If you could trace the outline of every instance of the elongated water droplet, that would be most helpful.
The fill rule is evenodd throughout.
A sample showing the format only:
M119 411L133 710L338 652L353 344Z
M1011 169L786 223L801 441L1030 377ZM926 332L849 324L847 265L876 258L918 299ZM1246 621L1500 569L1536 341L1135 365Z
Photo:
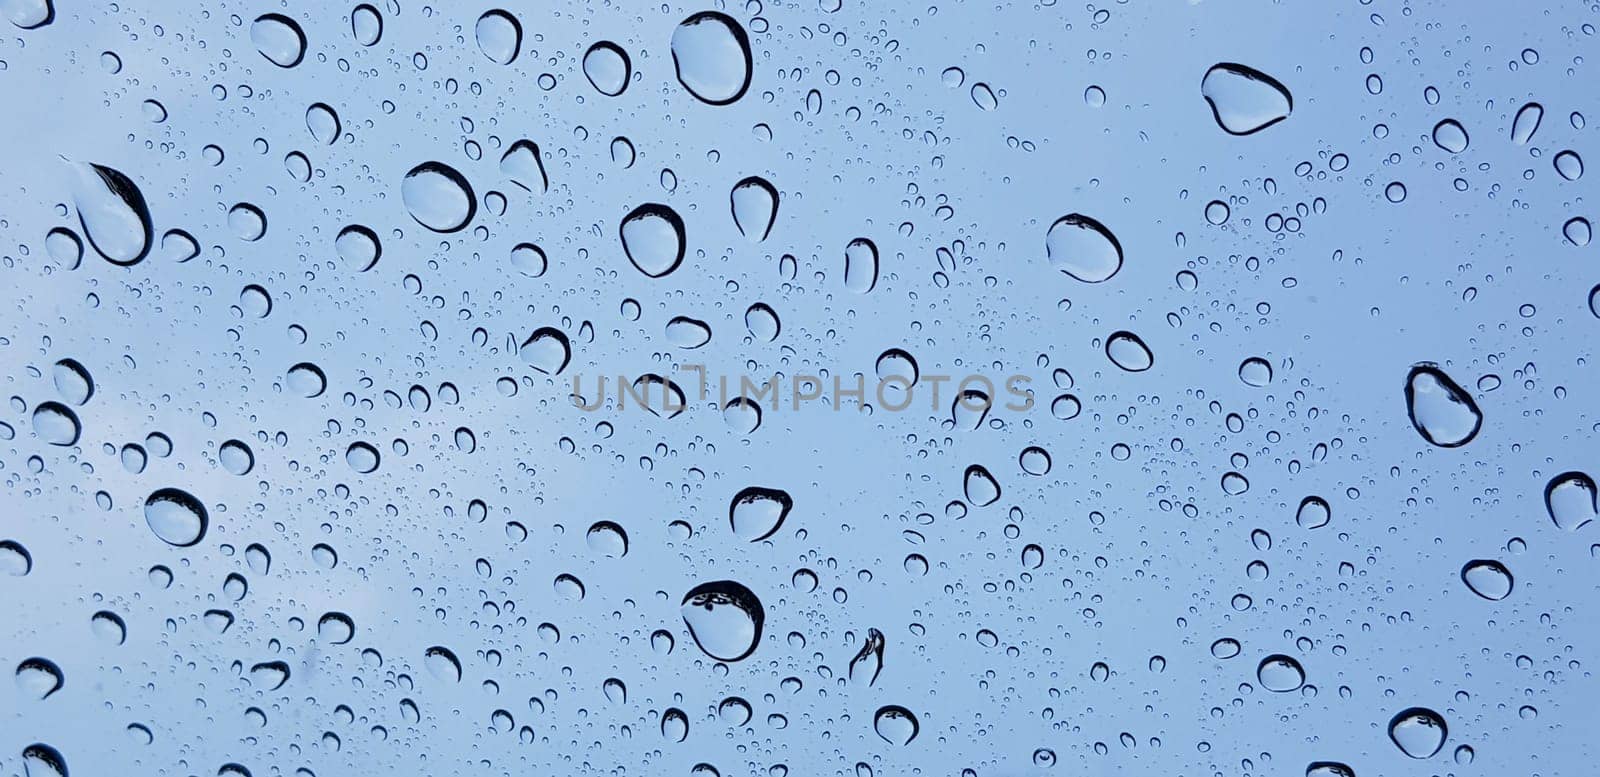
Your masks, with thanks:
M123 266L137 264L147 256L152 240L151 218L144 196L131 179L117 170L92 163L70 163L74 170L73 199L84 231L95 250L109 262Z
M1462 580L1475 594L1492 601L1498 601L1510 595L1514 586L1514 580L1510 571L1500 562L1493 560L1480 559L1467 562L1462 568L1460 574Z
M436 232L450 233L462 230L476 214L476 200L472 188L464 176L452 167L439 162L429 161L416 166L407 173L402 182L402 199L411 216L421 225Z
M1113 364L1128 372L1140 372L1150 369L1154 362L1153 354L1143 341L1134 333L1126 331L1117 331L1108 337L1105 344L1105 352Z
M382 37L384 23L381 13L372 5L363 3L355 8L351 16L352 34L355 40L362 46L371 46L376 44Z
M684 597L680 607L680 612L691 635L702 651L715 660L725 662L737 662L751 655L759 644L766 613L761 602L749 588L730 580L701 583L689 591Z
M1530 142L1540 125L1544 111L1542 105L1536 102L1530 102L1519 109L1513 120L1511 131L1511 140L1518 145L1524 145Z
M501 158L499 166L500 171L519 187L530 192L545 193L548 189L548 181L538 145L529 140L523 139L513 143Z
M1573 532L1600 517L1600 491L1592 477L1580 471L1570 471L1556 475L1547 484L1544 494L1548 514L1558 528Z
M1413 707L1402 711L1393 717L1388 726L1388 732L1391 739L1404 754L1415 759L1427 759L1438 753L1445 743L1448 735L1446 723L1439 714L1427 708Z
M1590 223L1585 217L1573 217L1563 224L1563 235L1568 241L1577 246L1585 246L1589 244L1592 238L1592 228Z
M1569 181L1576 181L1582 177L1584 169L1582 158L1573 150L1564 150L1555 155L1553 162L1553 166L1561 177Z
M865 682L869 687L874 685L883 668L886 641L882 632L875 628L869 628L865 639L860 649L848 664L848 677L853 682Z
M744 95L750 85L752 65L749 39L743 27L729 15L715 11L703 11L685 18L673 32L670 47L678 80L692 96L710 105L726 105L734 102Z
M319 102L310 106L306 113L306 125L313 139L325 144L333 144L338 140L341 130L341 125L338 115L331 106Z
M1441 447L1459 447L1469 442L1475 437L1482 425L1482 414L1473 398L1452 379L1432 363L1419 363L1411 368L1406 380L1405 395L1408 413L1415 428L1428 442Z
M1111 279L1120 269L1124 258L1119 240L1100 222L1082 214L1072 213L1057 219L1048 230L1045 238L1047 258L1052 267L1079 280L1090 283L1099 283Z
M1231 135L1248 135L1262 130L1287 118L1293 110L1293 99L1288 89L1280 82L1264 73L1240 64L1223 62L1212 66L1204 75L1201 85L1201 93L1212 109L1214 118L1219 126Z
M647 203L637 207L622 219L619 230L625 254L639 271L652 278L660 278L674 271L682 262L686 246L684 222L672 208L658 203Z
M752 176L743 179L734 186L730 195L732 214L736 227L750 242L759 243L769 235L776 219L779 196L775 187L763 178Z
M289 17L274 12L256 18L250 28L250 39L259 52L269 61L282 68L291 68L302 62L306 47L306 37L300 25Z
M873 241L864 237L858 237L848 243L845 250L844 286L849 291L860 294L871 292L875 288L879 275L879 255L877 247Z
M519 54L523 33L522 27L519 20L506 10L500 9L493 9L482 14L477 21L474 28L477 44L484 55L492 61L501 65L510 65Z

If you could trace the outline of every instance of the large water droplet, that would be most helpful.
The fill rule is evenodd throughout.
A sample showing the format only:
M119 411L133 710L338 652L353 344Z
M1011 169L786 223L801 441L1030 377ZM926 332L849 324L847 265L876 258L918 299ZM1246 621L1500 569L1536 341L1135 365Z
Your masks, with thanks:
M1134 333L1126 331L1117 331L1108 337L1105 344L1105 351L1109 359L1118 367L1128 372L1140 372L1150 369L1154 362L1153 354L1143 341Z
M353 639L355 632L355 626L353 621L348 615L338 612L328 612L319 619L317 628L319 636L327 640L332 644L346 644Z
M1544 495L1548 513L1557 527L1567 531L1575 531L1600 516L1600 493L1594 480L1586 472L1570 471L1556 475L1547 484Z
M865 682L869 687L874 685L883 668L886 641L882 632L875 628L868 628L866 637L860 649L848 664L848 677L853 682Z
M1451 153L1461 153L1469 147L1469 137L1463 126L1457 121L1453 119L1444 119L1436 124L1432 132L1432 138L1439 147Z
M476 200L472 188L464 176L452 167L439 162L429 161L416 166L408 172L402 182L402 199L411 216L421 225L436 232L449 233L461 230L472 220L476 211Z
M586 543L590 549L607 557L614 558L620 558L627 555L629 544L627 533L619 524L611 521L598 521L591 525L586 534Z
M879 276L879 252L874 242L864 237L858 237L848 243L845 250L844 286L849 291L860 294L868 293L874 289Z
M297 395L306 398L314 398L321 395L326 389L327 381L324 373L317 365L306 362L302 362L291 366L286 373L285 382L288 389Z
M144 514L148 526L160 540L177 547L190 547L202 541L208 526L208 513L199 500L187 492L174 488L161 488L150 494L145 503Z
M52 746L41 743L33 743L24 748L22 755L25 777L69 777L67 766L64 758L60 752Z
M17 577L26 576L31 570L33 561L30 552L16 540L0 540L0 574Z
M439 679L454 682L460 682L462 675L462 667L460 661L452 651L442 646L434 646L427 649L424 653L424 664L431 675Z
M1510 571L1500 561L1481 559L1470 561L1463 566L1460 573L1462 581L1476 594L1488 600L1497 601L1505 598L1513 591L1514 580Z
M356 442L348 446L345 457L348 465L355 471L362 474L369 474L377 470L380 465L381 457L377 449L373 446L365 442Z
M475 24L475 35L477 43L482 53L492 61L501 65L510 65L519 54L523 33L521 24L512 14L502 9L493 9L481 15Z
M287 683L291 675L290 665L283 661L267 661L254 664L250 669L251 681L268 691L275 691Z
M647 203L637 207L624 217L619 228L621 241L626 255L639 271L652 278L662 277L674 271L683 261L686 240L684 223L675 210L665 205L654 203Z
M750 542L756 542L768 538L778 531L792 508L793 502L791 496L782 490L752 486L743 489L733 497L729 510L730 525L735 536Z
M536 370L547 375L557 375L567 366L571 357L571 347L570 340L564 332L552 327L542 327L532 332L526 340L519 346L518 353L523 360Z
M1433 363L1420 363L1413 366L1407 376L1405 395L1408 413L1415 428L1429 442L1440 447L1459 447L1469 442L1475 437L1482 425L1482 414L1472 397Z
M731 210L736 227L751 242L761 242L769 235L776 219L779 195L775 187L762 177L750 176L739 181L731 191Z
M306 37L300 25L289 17L274 12L256 18L250 29L250 39L259 52L272 63L283 68L290 68L299 64L304 57L306 46Z
M754 652L760 641L765 614L762 604L753 592L742 584L729 580L702 583L688 592L681 603L680 612L691 635L702 651L717 661L732 662L743 660Z
M1306 777L1355 777L1354 770L1341 762L1313 762L1306 767Z
M1513 120L1511 131L1511 140L1518 145L1524 145L1530 142L1540 125L1544 111L1541 104L1531 101L1519 109Z
M81 425L75 413L65 405L54 401L45 401L36 406L32 415L32 422L35 433L43 440L52 445L65 447L75 445L81 433Z
M715 11L701 11L683 20L674 31L670 45L678 81L695 97L711 105L727 105L741 98L750 86L752 63L749 39L743 27L728 15Z
M373 46L381 39L383 31L383 19L381 13L371 4L361 4L354 9L351 16L352 34L355 40L362 46Z
M1217 124L1227 132L1234 135L1248 135L1266 128L1287 118L1292 113L1293 101L1290 92L1282 83L1260 71L1239 64L1223 62L1209 68L1202 79L1201 92L1212 109Z
M311 105L307 110L305 119L308 130L314 139L325 144L332 144L337 141L341 130L341 125L338 115L331 106L321 102Z
M1304 685L1304 671L1296 659L1282 654L1274 654L1263 659L1258 666L1257 677L1262 687L1272 692L1289 692L1297 690Z
M631 58L621 47L610 41L599 41L591 46L584 55L582 62L583 72L592 85L602 94L613 97L621 95L626 89L631 77Z
M26 696L35 700L43 700L60 689L64 682L64 676L60 668L52 661L39 657L26 658L17 665L15 672L15 679L18 689Z
M335 251L346 266L358 272L370 270L378 261L382 253L380 240L374 231L362 225L350 225L342 229L335 239Z
M1438 753L1446 741L1448 734L1445 720L1434 711L1419 707L1413 707L1402 711L1394 716L1389 723L1388 732L1391 739L1404 754L1414 759L1426 759Z
M963 490L966 500L975 506L986 506L998 501L1001 495L1001 489L998 483L985 467L975 464L967 467L964 474L963 483Z
M883 739L891 744L903 746L908 744L916 738L920 729L918 720L914 714L905 707L897 705L887 705L878 709L874 716L873 724L875 732Z
M513 143L501 158L499 166L501 173L509 178L516 185L526 191L542 193L548 191L548 179L543 164L538 145L527 139L522 139Z
M1308 496L1302 500L1296 513L1295 519L1298 526L1308 529L1320 528L1328 524L1331 518L1331 510L1327 501L1317 496Z
M152 240L151 217L144 197L132 180L120 172L108 167L91 163L70 163L74 170L73 199L84 231L95 250L114 265L129 266L143 260L149 252Z
M52 0L0 0L0 12L14 25L22 29L35 29L51 23L54 19L54 12Z
M1048 230L1045 241L1048 260L1052 267L1079 280L1090 283L1104 282L1114 276L1122 267L1123 255L1119 241L1101 222L1082 214L1072 213L1057 219Z

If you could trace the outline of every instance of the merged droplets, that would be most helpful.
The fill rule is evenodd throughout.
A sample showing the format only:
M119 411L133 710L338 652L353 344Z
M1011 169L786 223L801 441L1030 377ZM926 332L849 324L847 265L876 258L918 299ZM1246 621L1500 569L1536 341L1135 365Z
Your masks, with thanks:
M1600 493L1593 478L1584 472L1570 471L1556 475L1547 484L1543 494L1548 514L1557 527L1566 531L1576 531L1600 516Z
M1126 330L1115 332L1108 337L1105 343L1105 351L1108 358L1118 367L1129 372L1141 372L1150 369L1154 362L1153 354L1146 344L1135 334Z
M847 244L845 251L844 286L849 291L860 294L868 293L875 288L879 275L879 255L877 247L873 241L864 237L857 237Z
M698 647L715 661L737 662L751 655L759 643L766 614L761 602L751 590L739 583L729 580L702 583L689 591L682 600L680 613Z
M1109 229L1096 219L1073 212L1058 219L1048 229L1045 240L1047 257L1052 267L1077 279L1089 283L1099 283L1111 279L1120 269L1123 262L1123 253L1119 242Z
M119 171L98 164L68 162L74 169L73 200L85 234L96 251L108 261L124 267L135 264L147 257L152 241L151 217L144 196L132 180Z
M775 187L765 179L755 176L743 178L734 186L730 194L732 215L737 228L750 242L759 243L769 235L776 219L779 195Z
M269 61L282 68L291 68L299 64L304 57L307 43L305 35L298 22L282 14L270 13L256 18L249 29L250 40L258 51Z
M365 272L375 266L382 254L381 242L374 231L363 225L350 225L343 228L335 238L335 251L344 265L357 272Z
M1444 119L1437 123L1432 131L1432 140L1442 149L1451 153L1461 153L1469 147L1469 137L1464 127L1457 121L1453 119Z
M1300 689L1304 684L1305 677L1304 670L1296 659L1282 654L1274 654L1263 659L1258 666L1257 678L1262 687L1272 692L1290 692Z
M743 27L730 16L716 11L702 11L685 18L672 33L670 48L678 80L691 95L710 105L726 105L737 101L748 90L751 79L752 62L749 39Z
M599 41L591 46L584 55L582 62L582 68L586 77L595 89L606 96L619 96L627 89L631 76L631 58L619 45L610 41Z
M1287 118L1293 110L1293 99L1288 89L1280 82L1265 73L1243 65L1223 62L1209 68L1201 81L1201 93L1210 106L1217 124L1231 135L1248 135L1262 130Z
M1388 732L1391 739L1404 754L1414 759L1427 759L1438 753L1446 741L1448 735L1446 723L1438 713L1426 708L1412 707L1397 713L1388 724Z
M1407 410L1413 425L1421 436L1430 443L1442 447L1459 447L1469 442L1475 437L1482 425L1482 414L1473 398L1459 385L1435 365L1430 363L1419 363L1411 368L1406 380L1405 395Z
M183 490L168 487L156 490L147 497L144 506L144 515L148 526L155 535L164 542L177 547L189 547L201 542L206 532L209 523L207 510L197 498Z
M436 232L451 233L461 230L471 221L476 212L476 200L472 188L464 176L453 168L440 162L429 161L412 168L403 179L401 187L402 200L411 216L421 225Z
M1495 560L1479 559L1470 561L1463 566L1460 572L1461 579L1472 592L1485 599L1496 601L1506 598L1513 591L1514 579L1510 571L1501 563Z
M501 65L509 65L515 60L520 51L523 33L520 21L507 11L502 9L493 9L482 14L475 24L474 31L477 44L481 52L491 61Z
M777 489L753 486L742 489L734 496L729 509L730 526L735 536L750 542L757 542L772 536L779 530L793 506L793 500L787 492Z
M915 715L905 707L897 705L886 705L878 709L874 716L873 723L874 731L885 741L891 744L901 746L907 745L915 739L920 730L919 722Z
M674 209L662 204L647 203L637 207L624 217L619 228L621 241L626 255L639 271L652 278L662 277L674 271L682 262L685 253L686 241L684 222Z

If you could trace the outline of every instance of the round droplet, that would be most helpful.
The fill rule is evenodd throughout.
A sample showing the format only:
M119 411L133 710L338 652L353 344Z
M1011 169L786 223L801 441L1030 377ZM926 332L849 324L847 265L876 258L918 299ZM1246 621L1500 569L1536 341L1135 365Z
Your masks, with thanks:
M731 206L733 219L737 228L752 243L762 242L769 235L776 219L779 195L775 187L762 177L750 176L739 181L731 190Z
M1510 571L1500 562L1493 560L1480 559L1470 561L1463 566L1460 573L1461 579L1472 592L1488 600L1497 601L1508 597L1514 588L1514 580Z
M998 483L985 467L975 464L967 467L964 474L963 483L963 489L966 500L974 506L986 506L998 501L1001 495L1001 489Z
M1544 495L1548 513L1557 527L1567 531L1575 531L1600 516L1600 493L1594 480L1586 472L1570 471L1556 475L1547 484Z
M1052 465L1051 457L1045 449L1035 446L1030 446L1022 451L1019 458L1019 466L1028 474L1039 476L1048 474Z
M298 23L289 17L274 12L256 18L249 31L251 41L260 53L273 64L283 68L290 68L299 64L304 56L307 42L304 32Z
M874 289L879 277L879 255L877 247L870 239L860 237L854 239L847 244L845 251L844 285L847 291L860 294L868 293Z
M102 610L93 614L90 619L90 629L94 636L102 642L109 645L116 646L124 644L126 639L127 627L122 617L110 611ZM156 568L152 568L151 572L153 578Z
M52 368L52 379L59 395L70 404L81 406L87 403L94 393L95 386L91 375L81 363L73 359L68 358L57 361Z
M1119 240L1100 222L1083 214L1072 213L1057 219L1048 230L1045 241L1047 257L1052 267L1077 279L1089 283L1099 283L1111 279L1120 269L1124 260Z
M197 544L204 538L208 525L208 513L199 500L187 492L174 488L162 488L150 494L144 505L144 514L148 526L160 540L177 547L189 547Z
M33 743L24 748L22 752L22 760L25 777L68 777L68 769L64 758L58 750L44 743Z
M1260 71L1239 64L1223 62L1212 66L1204 75L1201 85L1201 93L1212 109L1214 118L1219 126L1231 135L1248 135L1262 130L1287 118L1292 113L1293 101L1290 92L1282 83Z
M1327 501L1317 496L1308 496L1302 500L1296 513L1295 520L1297 525L1303 528L1310 529L1320 528L1327 525L1331 518L1331 509Z
M1127 331L1118 331L1108 337L1105 346L1107 357L1118 367L1129 372L1140 372L1150 369L1154 362L1153 353L1137 335Z
M259 208L249 203L238 203L231 207L227 215L227 222L234 235L243 240L251 242L258 240L265 234L267 227L267 220L263 211Z
M92 163L71 163L75 173L73 184L73 199L84 232L97 252L114 265L129 266L138 263L147 256L152 242L151 218L144 196L131 179L117 170Z
M620 227L620 237L626 255L639 271L652 278L662 277L674 271L683 261L686 241L684 223L675 210L665 205L649 202L636 208L623 218Z
M81 424L75 413L65 405L54 401L45 401L36 406L32 415L32 423L35 433L48 444L65 447L75 445L81 433Z
M1242 647L1240 643L1236 640L1231 638L1223 638L1215 641L1211 646L1210 651L1215 658L1226 660L1235 657L1240 654Z
M729 510L730 525L735 536L750 542L755 542L768 538L778 531L792 508L793 502L789 494L781 490L753 486L742 489L733 497Z
M1343 763L1322 761L1309 764L1306 769L1306 777L1356 777L1353 769Z
M764 303L757 302L751 305L745 313L745 322L751 337L760 342L770 342L776 339L781 331L781 323L779 317L771 307Z
M509 65L515 60L520 51L523 33L521 24L511 13L501 9L493 9L481 15L475 24L475 35L478 47L487 58L500 65Z
M598 521L590 526L586 534L586 543L591 550L610 558L620 558L627 555L629 544L628 536L625 531L619 524L609 521Z
M585 54L582 61L582 68L585 75L596 90L607 96L619 96L627 89L631 76L631 60L626 51L612 41L601 41L592 45Z
M1566 180L1575 181L1582 177L1584 169L1582 159L1575 151L1565 150L1557 153L1553 160L1553 165L1557 172Z
M567 366L571 357L571 348L570 341L566 334L552 327L542 327L534 331L520 346L518 352L520 357L537 371L549 375L557 375Z
M1266 360L1256 357L1252 357L1243 361L1240 366L1238 372L1239 377L1246 385L1254 387L1265 387L1271 383L1273 376L1271 365Z
M75 269L81 265L83 254L83 244L77 234L66 228L56 227L48 232L45 239L45 245L46 253L66 269Z
M765 615L761 602L751 590L737 582L725 580L699 584L683 597L680 612L691 635L699 648L715 661L736 662L748 657L754 652L760 641Z
M676 316L668 322L665 328L665 336L668 342L677 347L687 349L694 349L703 346L710 341L712 334L710 327L704 322L684 316Z
M1448 735L1446 723L1438 713L1426 708L1414 707L1402 711L1394 716L1389 723L1388 732L1391 739L1404 754L1414 759L1427 759L1438 753L1445 743Z
M1220 200L1213 200L1206 205L1204 212L1207 222L1215 226L1225 225L1231 216L1231 209L1228 204Z
M751 81L752 62L749 39L743 27L730 16L716 11L703 11L685 18L672 33L670 48L678 80L692 96L711 105L726 105L736 101L746 93Z
M677 708L669 708L662 713L660 726L663 737L672 742L682 742L686 740L689 730L689 721L686 713Z
M1592 230L1590 222L1584 217L1573 217L1563 224L1563 236L1573 244L1580 247L1588 245L1592 238Z
M377 263L382 253L381 244L377 235L373 230L361 225L351 225L343 228L335 239L335 250L345 266L357 272L363 272L371 269Z
M381 459L379 452L374 446L364 442L357 442L348 446L345 457L348 465L357 472L363 474L369 474L375 471L379 467Z
M1442 447L1459 447L1469 442L1475 437L1482 425L1482 414L1473 398L1453 380L1432 363L1420 363L1413 366L1408 374L1405 390L1407 409L1414 427L1429 443Z
M306 398L313 398L321 395L326 389L326 377L319 366L309 363L303 362L289 368L286 374L285 381L288 390L297 395Z
M290 665L283 661L268 661L255 664L250 668L251 681L268 691L275 691L287 683L291 675Z
M317 628L319 636L336 645L349 643L353 638L355 633L355 626L353 621L348 615L338 612L328 612L319 619Z
M442 646L434 646L427 649L424 653L424 664L431 675L439 679L454 682L460 682L462 675L462 667L460 661L452 651Z
M402 182L402 199L411 216L421 225L436 232L451 233L463 229L474 217L476 210L476 200L471 186L458 170L442 163L430 161L416 166L408 172Z
M905 707L897 705L887 705L878 709L874 716L873 724L875 732L883 739L891 744L903 746L908 744L916 738L920 729L918 720L914 714Z
M253 469L255 461L253 453L247 444L237 439L231 439L221 444L218 449L218 461L225 471L238 476L246 475Z
M548 268L548 261L544 251L539 246L529 243L522 243L513 248L510 255L510 262L513 267L526 276L536 278L543 276Z
M1272 692L1292 692L1304 685L1304 671L1299 663L1293 658L1279 653L1265 657L1258 666L1257 677L1262 687Z
M1384 195L1389 202L1398 204L1404 201L1408 194L1407 189L1403 183L1397 181L1386 184Z
M26 576L32 569L32 557L28 550L18 542L9 540L0 540L0 574L16 577Z
M1432 137L1435 143L1442 149L1451 153L1461 153L1469 147L1469 136L1463 126L1457 121L1453 119L1444 119L1436 124L1432 132Z
M734 397L723 406L723 415L725 423L739 434L747 435L752 433L759 428L762 420L763 412L760 405L756 402L746 397Z

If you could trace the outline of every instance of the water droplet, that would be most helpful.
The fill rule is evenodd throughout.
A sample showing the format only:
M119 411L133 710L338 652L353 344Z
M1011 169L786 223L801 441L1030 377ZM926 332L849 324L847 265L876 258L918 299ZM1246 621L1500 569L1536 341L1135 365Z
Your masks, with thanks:
M369 474L375 471L379 467L381 459L379 452L374 446L364 442L356 442L348 446L345 456L347 464L355 471L362 474Z
M0 11L12 24L22 29L35 29L50 24L54 19L53 0L0 0Z
M662 204L648 203L639 206L624 217L620 226L620 237L626 255L639 271L652 278L659 278L671 273L681 264L685 251L685 235L684 222L672 208Z
M56 362L52 369L52 378L59 395L69 403L80 406L85 405L93 395L95 386L92 377L84 366L74 359L66 358Z
M865 682L869 687L874 685L883 668L886 639L882 632L875 628L868 628L866 638L858 652L849 662L847 674L852 682Z
M1073 213L1058 218L1048 230L1045 241L1047 257L1052 267L1077 279L1089 283L1099 283L1111 279L1120 269L1124 258L1119 240L1100 222L1083 214Z
M73 198L83 230L95 250L108 261L121 266L130 266L143 260L149 251L152 240L151 217L143 194L130 178L115 169L91 163L71 163L74 170Z
M1117 367L1130 372L1140 372L1150 369L1154 362L1153 353L1137 335L1127 331L1117 331L1107 338L1105 346L1106 355Z
M591 550L609 558L621 558L627 555L629 541L625 530L615 522L607 521L598 521L591 525L586 534L586 543Z
M677 742L684 742L688 736L689 724L687 714L677 708L669 708L662 713L660 728L663 737L670 741Z
M1052 462L1050 455L1042 448L1035 446L1030 446L1022 451L1019 458L1019 466L1028 474L1039 476L1045 475L1051 470Z
M15 672L15 680L19 690L25 695L35 700L44 700L61 688L64 683L64 676L60 668L52 661L39 657L26 658L17 665Z
M1228 133L1234 135L1248 135L1262 130L1287 118L1292 113L1293 101L1290 92L1283 84L1266 74L1243 65L1223 62L1212 66L1204 75L1201 85L1201 93L1210 106L1217 124Z
M1355 777L1354 771L1347 765L1336 762L1313 762L1306 767L1306 777Z
M548 181L538 145L529 140L521 139L513 143L501 158L499 165L500 172L525 191L543 193L548 191Z
M338 140L341 129L341 124L337 114L331 106L320 102L312 105L308 108L305 119L307 127L313 139L325 144L333 144Z
M1565 150L1557 153L1553 160L1554 167L1560 176L1569 181L1575 181L1581 178L1584 169L1582 159L1575 151Z
M16 577L26 576L31 570L33 561L31 555L24 546L13 540L0 540L0 574Z
M763 414L761 407L757 402L745 397L734 397L723 406L723 415L725 423L739 434L748 435L757 430L760 426Z
M1453 119L1444 119L1436 124L1432 132L1432 139L1442 149L1453 154L1465 151L1469 145L1469 136L1463 126L1457 121Z
M64 758L60 752L53 747L42 743L36 743L26 746L22 752L23 765L25 777L68 777L68 769Z
M250 669L250 675L252 682L258 684L267 691L273 691L277 690L287 683L291 675L290 666L284 661L267 661L254 664Z
M45 401L36 406L32 415L32 422L35 433L44 441L52 445L65 447L75 445L81 433L81 425L75 413L65 405L54 401Z
M779 317L771 307L764 303L757 302L751 305L745 315L745 322L751 337L760 342L770 342L776 339L781 331L781 323Z
M335 251L346 266L358 272L365 272L375 266L382 253L381 244L375 232L363 225L351 225L343 228L335 239Z
M450 233L462 230L476 214L476 199L470 184L456 169L442 163L430 161L416 166L408 172L402 182L402 199L411 216L421 225L436 232Z
M459 682L462 677L462 667L460 661L452 651L442 646L434 646L427 649L424 653L424 664L429 673L436 678L453 682Z
M1575 531L1600 516L1600 493L1594 480L1586 472L1570 471L1556 475L1547 484L1544 494L1548 514L1558 528L1568 531Z
M591 46L584 55L582 62L583 72L595 89L604 95L613 97L621 95L626 89L631 77L631 58L619 45L610 41L599 41Z
M144 513L147 524L154 534L164 542L177 547L188 547L198 544L203 538L208 528L208 513L199 500L187 492L171 487L159 489L150 494L145 502Z
M916 738L920 729L916 716L906 708L898 705L886 705L877 710L874 716L873 726L876 733L883 739L891 744L903 746L908 744Z
M879 252L874 242L864 237L858 237L848 243L845 250L844 286L849 291L860 294L871 292L875 288L879 275Z
M1397 181L1389 183L1385 188L1384 195L1389 202L1398 204L1404 201L1407 196L1407 189L1403 183Z
M1575 217L1568 220L1563 226L1563 236L1574 245L1582 247L1589 244L1592 237L1592 229L1589 221L1582 217Z
M338 612L328 612L319 619L317 627L319 636L336 645L346 644L353 639L355 632L355 626L353 621L348 615Z
M690 590L683 598L680 612L691 635L702 651L715 660L725 662L736 662L748 657L754 652L759 643L765 618L765 611L760 601L750 589L734 581L724 580L704 583Z
M1441 447L1459 447L1469 442L1475 437L1482 425L1482 414L1472 397L1433 363L1420 363L1413 366L1408 374L1405 390L1407 409L1414 427L1428 442Z
M475 35L478 47L487 58L500 65L509 65L515 60L520 51L523 33L521 24L511 13L502 9L493 9L482 14L477 21L475 27Z
M542 327L532 332L529 336L519 347L518 354L527 363L537 371L550 375L557 375L565 369L571 358L571 344L566 334L552 327Z
M1535 102L1530 102L1523 106L1514 117L1511 132L1511 140L1518 145L1525 145L1530 142L1540 125L1544 111L1541 105Z
M970 89L970 96L974 104L981 110L986 112L995 110L998 106L998 98L993 90L987 83L977 82Z
M81 264L83 253L83 245L81 240L75 233L68 229L60 227L50 229L46 236L45 241L46 253L66 269L77 269Z
M1238 374L1242 382L1251 387L1264 387L1270 384L1273 377L1273 373L1270 363L1258 357L1252 357L1244 360L1239 367Z
M1262 687L1272 692L1291 692L1299 689L1304 683L1304 671L1298 661L1286 655L1275 654L1264 658L1258 666L1257 677Z
M1462 581L1476 594L1488 600L1497 601L1505 598L1512 592L1514 581L1512 574L1504 565L1497 561L1481 559L1470 561L1463 566L1460 573Z
M227 217L227 222L231 231L240 239L250 242L258 240L264 235L267 228L267 220L263 211L251 203L238 203L230 208Z
M1331 518L1331 510L1329 505L1323 498L1316 496L1308 496L1302 500L1296 513L1295 520L1298 526L1308 529L1320 528L1328 524Z
M702 347L711 340L712 334L710 327L704 322L684 316L676 316L669 321L665 328L665 336L668 342L679 348L692 349Z
M253 469L255 460L253 453L246 443L236 439L231 439L221 444L218 449L218 460L223 469L233 475L242 476L249 473Z
M314 398L320 396L326 389L327 384L325 375L319 366L309 363L303 362L291 366L286 374L285 381L287 388L296 395L306 398Z
M985 467L974 464L966 468L963 480L963 489L966 500L975 506L986 506L998 501L1001 495L1001 489L998 483Z
M750 85L752 65L749 39L744 29L733 18L716 11L702 11L685 18L673 32L670 47L678 80L692 96L711 105L726 105L734 102L744 95Z
M510 254L510 262L513 267L526 276L536 278L543 276L548 268L548 262L545 253L539 246L529 243L523 243L514 247Z
M382 37L384 23L381 13L373 6L369 4L361 4L354 9L351 16L352 34L354 38L360 45L369 47L376 44Z
M733 218L737 228L751 243L760 243L769 235L776 219L779 196L775 187L762 177L750 176L741 180L733 187L730 198Z
M758 542L771 536L779 530L793 506L792 496L782 490L753 486L742 489L733 497L729 510L730 525L735 536L750 542Z
M1425 708L1413 707L1402 711L1394 716L1389 723L1388 732L1391 739L1402 752L1411 758L1424 759L1432 757L1443 747L1448 735L1446 723L1438 713Z
M1235 657L1240 654L1242 648L1239 642L1231 638L1222 638L1213 642L1211 646L1210 651L1215 658L1226 660Z
M259 52L272 63L283 68L291 68L299 64L304 56L307 42L303 30L297 22L286 16L274 12L256 18L250 29L250 39Z
M1231 216L1231 209L1228 204L1220 200L1213 200L1207 204L1204 210L1204 215L1208 223L1217 226L1225 225Z

